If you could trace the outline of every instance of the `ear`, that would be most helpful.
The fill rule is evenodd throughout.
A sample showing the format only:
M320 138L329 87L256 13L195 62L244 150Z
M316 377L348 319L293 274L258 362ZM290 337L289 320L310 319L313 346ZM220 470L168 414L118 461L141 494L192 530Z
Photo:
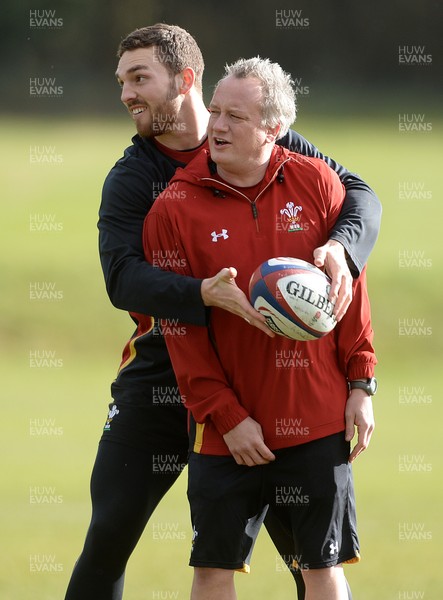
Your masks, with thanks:
M195 74L194 70L190 67L186 67L181 73L177 75L178 86L178 90L180 94L187 94L192 88L195 82Z
M276 126L272 128L268 128L267 131L266 140L273 143L276 140L281 127L281 126L282 125L278 124Z

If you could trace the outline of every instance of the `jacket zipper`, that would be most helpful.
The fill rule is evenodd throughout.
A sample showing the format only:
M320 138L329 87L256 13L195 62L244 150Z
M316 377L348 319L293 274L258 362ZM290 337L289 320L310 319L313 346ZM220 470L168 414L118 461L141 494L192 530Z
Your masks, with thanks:
M217 186L222 186L243 197L249 202L251 206L252 214L254 220L256 224L257 233L261 232L260 231L259 226L258 215L258 211L256 203L259 198L267 189L273 182L279 171L282 166L292 158L286 158L276 170L272 177L266 186L260 192L254 200L250 200L246 195L236 189L231 187L230 185L211 178L201 178L200 182L201 181L207 181L212 182L217 184Z

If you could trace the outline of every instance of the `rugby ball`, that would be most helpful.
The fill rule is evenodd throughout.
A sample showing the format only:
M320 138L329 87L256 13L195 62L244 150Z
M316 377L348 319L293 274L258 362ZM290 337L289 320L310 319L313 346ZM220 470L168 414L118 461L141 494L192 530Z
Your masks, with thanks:
M328 300L331 281L325 273L313 265L301 259L284 257L276 257L268 260L260 265L252 274L249 285L249 293L251 303L257 311L264 315L269 328L277 334L294 340L307 341L321 338L334 329L336 322L333 312L334 305Z

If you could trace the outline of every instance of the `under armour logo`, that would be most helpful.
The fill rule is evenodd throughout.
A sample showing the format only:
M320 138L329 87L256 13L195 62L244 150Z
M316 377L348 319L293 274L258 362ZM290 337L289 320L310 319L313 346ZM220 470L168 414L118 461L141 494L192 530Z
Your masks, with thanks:
M332 555L338 553L338 542L334 542L336 543L332 543L329 545L330 551L330 555Z
M198 531L195 528L195 526L193 526L193 531L191 547L191 553L193 552L196 541L199 534L198 535Z
M229 237L227 231L227 229L222 229L221 233L217 234L214 230L211 234L212 238L212 242L217 242L218 240L218 238L222 238L225 240Z

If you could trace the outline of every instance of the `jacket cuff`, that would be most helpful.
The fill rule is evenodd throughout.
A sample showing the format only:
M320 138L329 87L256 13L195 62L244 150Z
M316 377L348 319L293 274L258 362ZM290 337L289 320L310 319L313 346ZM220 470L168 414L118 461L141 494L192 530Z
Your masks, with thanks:
M348 365L348 370L347 377L349 381L353 381L353 380L370 378L374 376L375 364L376 364L372 359L367 361L354 361Z
M249 414L243 406L235 402L226 407L222 410L214 412L210 417L219 433L222 435L226 434L249 416Z

